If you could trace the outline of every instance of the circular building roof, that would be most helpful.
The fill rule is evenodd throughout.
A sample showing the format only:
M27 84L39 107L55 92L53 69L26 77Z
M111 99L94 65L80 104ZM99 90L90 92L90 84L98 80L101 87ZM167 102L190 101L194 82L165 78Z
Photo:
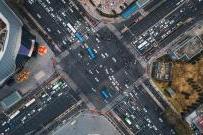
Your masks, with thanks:
M19 50L21 41L22 27L23 25L21 21L20 20L10 8L5 4L4 0L0 0L0 20L2 20L6 25L6 34L3 47L5 47L1 50L0 55L0 85L11 75L12 75L15 70L16 66L15 64L15 60Z

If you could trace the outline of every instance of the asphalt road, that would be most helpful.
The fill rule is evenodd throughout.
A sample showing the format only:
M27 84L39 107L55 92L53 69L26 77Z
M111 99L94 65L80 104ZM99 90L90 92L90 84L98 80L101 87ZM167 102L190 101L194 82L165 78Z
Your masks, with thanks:
M52 121L66 110L71 107L79 101L80 99L76 93L69 87L65 81L60 79L56 83L51 85L49 84L41 87L41 92L34 97L35 101L36 102L34 102L28 106L24 105L23 107L19 109L20 113L13 118L10 118L10 119L6 116L2 116L0 129L0 133L6 133L14 135L30 133L33 132L33 133L45 127L48 123ZM3 124L1 124L5 122L7 123ZM30 101L31 99L27 100Z
M129 22L134 22L132 21L134 17L133 15L129 20L128 20L119 24L115 24L116 27L121 30L121 27L127 26L130 30L124 33L123 34L123 38L127 43L132 44L137 51L140 55L144 55L144 59L149 60L155 52L157 52L162 48L164 47L173 40L179 35L184 32L189 28L196 22L196 18L199 16L199 12L202 8L198 2L191 1L187 2L178 0L167 0L162 4L158 7L158 8L154 10L141 20L139 22L130 24ZM194 20L190 22L186 23L185 22L185 21L190 18L194 18ZM145 46L144 43L146 40L148 43ZM173 12L170 14L168 13ZM166 17L164 16L169 15Z
M28 1L25 1L24 7L32 16L46 32L48 36L47 37L49 40L53 40L56 45L63 51L65 50L63 49L67 49L71 46L70 45L78 41L77 36L76 38L76 33L81 33L84 37L88 30L91 34L91 29L85 20L83 19L83 15L81 15L81 11L85 11L84 10L77 2L69 0L65 0L63 1L59 0L55 1L53 0L46 1L36 0L32 2ZM50 35L51 39L48 38Z
M162 111L152 99L144 89L142 86L137 87L139 88L134 88L134 90L128 94L128 96L122 101L115 106L113 110L123 121L126 125L133 133L143 135L148 135L150 134L155 135L159 134L170 135L172 134L171 129L171 128L165 121L162 117L161 115ZM127 122L126 118L130 120L130 122Z
M88 47L93 49L96 55L96 58L92 60L89 56L86 49L82 45L76 49L71 51L70 54L61 61L61 65L65 72L69 74L69 75L82 91L99 110L106 104L101 97L100 93L101 89L105 87L110 90L113 97L115 97L124 90L143 74L143 70L140 64L136 60L133 56L125 47L115 36L108 28L104 28L98 32L97 36L90 36L86 43ZM113 76L117 85L113 81L110 76ZM114 98L110 98L108 102L109 102ZM99 38L99 42L95 40ZM119 88L114 88L117 86Z

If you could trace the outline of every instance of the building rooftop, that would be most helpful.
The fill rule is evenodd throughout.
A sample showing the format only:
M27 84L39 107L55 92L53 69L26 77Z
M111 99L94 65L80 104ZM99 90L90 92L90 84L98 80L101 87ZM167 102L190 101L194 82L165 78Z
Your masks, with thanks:
M200 38L196 36L194 37L193 37L190 39L185 43L178 48L177 49L174 53L178 59L183 59L181 58L187 57L185 58L189 60L191 59L196 55L203 50L203 44L200 39Z
M7 36L7 29L6 25L3 20L0 19L0 52L2 52L4 48L4 43Z
M22 96L16 91L14 92L8 96L3 99L0 103L3 109L8 109L18 102L22 99Z
M2 33L2 39L4 39L4 41L1 46L3 46L3 49L1 49L0 56L0 85L11 75L12 75L15 70L16 67L15 62L16 57L18 53L18 51L20 47L21 37L22 31L22 27L23 25L19 18L15 15L13 11L5 4L4 0L1 0L0 3L0 18L2 26L3 29L4 27L4 31L6 27L6 34L5 36L5 32L3 32Z

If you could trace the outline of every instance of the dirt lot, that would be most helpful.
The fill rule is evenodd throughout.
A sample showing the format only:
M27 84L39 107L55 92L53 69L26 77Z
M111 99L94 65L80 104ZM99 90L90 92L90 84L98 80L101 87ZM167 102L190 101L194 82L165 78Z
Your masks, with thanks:
M194 64L183 62L173 62L172 76L172 82L170 83L158 81L155 81L155 82L162 92L165 93L165 94L168 99L174 106L177 110L178 112L182 112L184 111L190 106L198 100L200 92L201 93L203 93L203 57L201 57L201 59L197 62ZM174 90L176 94L173 96L172 97L166 94L166 90L169 86L170 87Z

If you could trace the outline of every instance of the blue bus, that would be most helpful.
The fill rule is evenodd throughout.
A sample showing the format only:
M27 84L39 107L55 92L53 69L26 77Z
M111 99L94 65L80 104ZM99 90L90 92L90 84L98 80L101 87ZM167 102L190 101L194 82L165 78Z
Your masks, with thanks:
M126 19L130 18L133 13L135 13L138 9L139 11L139 7L136 2L135 2L131 5L121 13L121 16L125 19Z
M112 96L108 90L107 89L103 89L100 93L104 100L105 99L106 100L107 99L111 97L112 97Z
M96 55L93 49L88 47L87 50L89 55L91 59L95 59L96 57Z
M84 41L84 39L81 33L77 32L76 33L75 35L80 42L81 43L85 42Z

